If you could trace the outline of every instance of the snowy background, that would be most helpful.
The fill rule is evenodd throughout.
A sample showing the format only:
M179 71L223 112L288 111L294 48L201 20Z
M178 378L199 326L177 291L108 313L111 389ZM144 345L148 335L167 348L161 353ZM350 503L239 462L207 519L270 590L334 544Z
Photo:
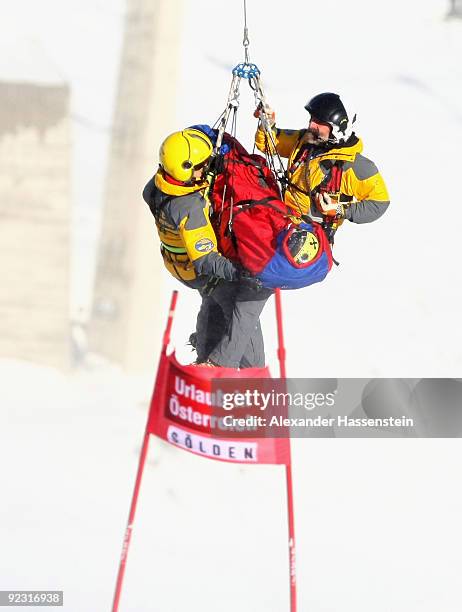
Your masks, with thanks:
M392 203L383 219L369 226L345 225L338 234L335 253L341 264L322 285L284 295L288 373L294 377L349 376L458 377L461 370L461 283L458 226L460 141L462 136L462 22L444 20L449 4L442 0L371 2L364 0L280 3L247 1L251 59L261 67L266 92L281 127L303 127L308 119L303 107L309 97L322 90L338 91L357 112L366 155L377 163L389 187ZM37 365L1 360L0 490L2 494L0 545L0 589L63 589L66 612L98 612L109 610L153 376L128 377L109 364L87 367L68 376ZM459 440L295 440L293 444L297 531L299 610L309 612L458 612L462 605L459 583L462 561L460 470L462 451ZM288 608L283 468L230 466L195 458L153 439L128 564L121 611L279 612ZM123 0L2 1L2 76L20 80L33 74L38 82L56 81L57 75L72 86L74 206L73 308L89 306L125 7ZM213 122L225 105L232 66L242 59L242 3L187 1L178 25L181 39L181 79L176 104L179 127L203 121ZM182 290L173 338L182 358L189 358L183 343L194 322L194 297ZM255 126L252 93L242 90L238 135L250 147ZM274 307L269 303L263 317L269 364L276 373ZM153 364L159 349L153 346Z

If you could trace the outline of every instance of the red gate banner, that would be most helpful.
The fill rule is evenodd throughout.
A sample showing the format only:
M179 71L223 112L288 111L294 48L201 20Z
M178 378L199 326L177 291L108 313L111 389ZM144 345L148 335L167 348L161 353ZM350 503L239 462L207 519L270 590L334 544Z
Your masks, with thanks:
M213 368L181 365L176 359L175 353L168 355L164 352L161 357L156 383L152 397L147 428L149 433L157 436L180 448L199 455L217 460L237 463L260 464L281 464L288 465L290 458L289 440L284 438L244 438L237 436L231 439L229 433L223 438L217 437L214 425L214 409L219 401L212 390L212 379L227 378L271 378L268 368L248 368L241 371L225 368Z

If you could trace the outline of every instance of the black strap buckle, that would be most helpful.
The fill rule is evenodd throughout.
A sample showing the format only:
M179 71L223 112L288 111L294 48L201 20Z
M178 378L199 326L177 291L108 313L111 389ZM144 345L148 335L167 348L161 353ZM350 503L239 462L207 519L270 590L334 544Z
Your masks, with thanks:
M219 283L221 279L217 277L212 276L207 282L204 287L202 291L202 294L206 296L210 296Z

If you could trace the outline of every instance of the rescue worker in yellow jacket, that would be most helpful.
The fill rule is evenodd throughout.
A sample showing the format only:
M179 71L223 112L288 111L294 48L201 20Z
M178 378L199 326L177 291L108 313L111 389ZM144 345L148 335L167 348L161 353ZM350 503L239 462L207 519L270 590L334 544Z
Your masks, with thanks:
M268 107L264 109L258 108L254 114L269 123L277 153L288 160L286 179L285 201L294 211L296 216L306 215L315 220L324 222L326 226L334 230L346 219L355 223L369 223L381 217L389 206L389 197L385 183L375 164L362 155L363 144L353 131L356 116L350 118L338 94L328 92L315 95L305 106L311 117L307 128L299 130L285 130L276 127L274 111ZM267 149L274 153L274 146L260 123L255 138L256 146L263 151Z
M157 172L144 188L143 197L154 216L161 244L161 253L167 270L186 286L199 290L202 297L202 305L197 319L196 336L197 364L231 367L263 367L265 362L263 340L259 320L260 313L271 291L262 288L259 280L239 268L218 252L216 235L210 221L210 205L206 193L209 184L206 178L207 169L213 150L212 141L200 130L189 128L169 135L161 145L159 156L160 165Z

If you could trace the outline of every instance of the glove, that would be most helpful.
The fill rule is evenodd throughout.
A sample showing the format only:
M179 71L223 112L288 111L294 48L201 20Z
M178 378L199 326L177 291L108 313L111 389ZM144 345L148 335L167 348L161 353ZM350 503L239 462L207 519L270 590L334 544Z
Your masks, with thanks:
M263 288L263 285L260 279L253 275L248 271L244 269L240 269L238 277L238 281L240 285L246 288L257 291Z
M321 192L316 195L316 205L318 209L324 216L331 217L343 217L344 215L343 205L336 201L326 192Z
M255 110L253 114L254 117L264 121L265 116L271 129L276 123L275 118L275 111L268 105L266 103L264 107L261 101Z

